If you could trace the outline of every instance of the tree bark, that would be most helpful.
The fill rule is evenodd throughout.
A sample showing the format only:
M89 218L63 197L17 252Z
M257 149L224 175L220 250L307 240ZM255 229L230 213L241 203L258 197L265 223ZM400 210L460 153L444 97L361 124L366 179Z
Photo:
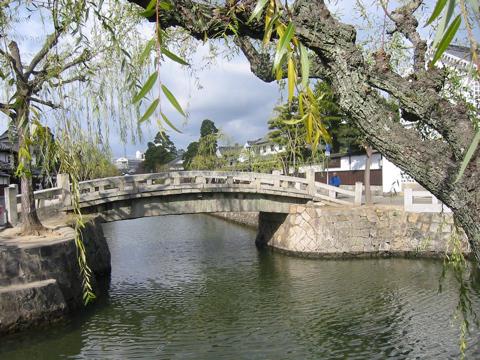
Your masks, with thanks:
M32 182L31 161L24 157L19 155L19 163L22 169L21 178L21 201L22 209L21 216L22 232L26 234L36 234L45 229L41 223L38 216L35 204ZM23 100L17 113L19 121L17 126L19 134L19 149L24 149L28 146L27 141L30 137L29 110L29 101Z

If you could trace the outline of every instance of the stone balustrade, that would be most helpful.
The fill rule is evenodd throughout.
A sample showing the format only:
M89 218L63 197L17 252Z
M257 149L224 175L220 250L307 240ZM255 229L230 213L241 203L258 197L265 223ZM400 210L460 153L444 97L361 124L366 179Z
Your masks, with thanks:
M178 172L166 172L147 174L121 176L84 181L79 183L80 207L89 207L116 201L154 196L182 194L190 192L203 193L219 192L232 193L250 193L274 195L291 198L296 198L342 205L361 205L362 191L362 184L357 182L355 192L316 182L313 172L307 172L306 178L302 178L275 174L270 174L242 172L200 171L180 171ZM50 208L58 210L71 210L71 185L66 174L58 174L57 179L58 187L34 192L37 209ZM16 187L12 185L6 192L8 220L11 224L16 224L19 211L20 196Z

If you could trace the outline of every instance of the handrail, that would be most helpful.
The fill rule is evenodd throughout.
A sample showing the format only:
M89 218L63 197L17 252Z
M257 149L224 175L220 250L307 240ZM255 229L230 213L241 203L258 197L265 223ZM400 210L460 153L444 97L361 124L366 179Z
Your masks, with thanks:
M344 205L361 205L362 191L362 183L357 183L354 192L314 181L314 173L307 173L305 178L292 177L284 175L231 171L173 171L148 174L118 176L79 182L80 200L81 206L89 206L92 202L103 203L117 199L126 199L135 197L154 196L165 194L177 194L187 191L204 192L251 192L310 199L314 201L324 201ZM35 191L34 196L38 208L56 207L66 209L71 208L71 188L68 175L64 174L57 174L57 187ZM17 205L21 198L16 186L10 186L5 193L10 222L14 222L18 212ZM344 196L338 200L339 194Z

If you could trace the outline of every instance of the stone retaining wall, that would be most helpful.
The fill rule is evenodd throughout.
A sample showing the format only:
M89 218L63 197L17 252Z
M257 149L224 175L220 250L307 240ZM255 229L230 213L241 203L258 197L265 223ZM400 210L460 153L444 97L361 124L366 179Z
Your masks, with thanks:
M54 239L42 238L25 241L15 241L16 239L0 239L0 333L13 332L44 322L52 321L79 307L83 306L81 281L77 259L74 229L67 227L54 230L57 235ZM100 219L94 219L88 223L82 234L87 253L87 260L95 278L110 273L110 253L103 232Z
M273 248L306 256L321 257L403 255L439 256L451 251L453 247L452 237L453 219L452 214L429 214L407 213L400 209L388 207L343 207L317 206L313 204L304 206L292 206L289 215L261 213L259 220L259 231L256 244L269 246ZM462 251L467 255L470 251L468 241L461 229L460 240Z
M222 212L220 213L213 213L208 215L216 217L239 224L245 225L254 228L258 228L259 218L259 212Z

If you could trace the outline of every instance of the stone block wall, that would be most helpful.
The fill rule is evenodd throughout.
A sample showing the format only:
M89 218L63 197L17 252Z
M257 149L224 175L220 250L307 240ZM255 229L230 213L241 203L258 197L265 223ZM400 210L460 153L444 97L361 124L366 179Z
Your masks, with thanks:
M0 333L17 331L30 326L47 321L52 321L68 312L83 306L81 281L77 258L77 252L74 240L75 236L74 229L67 227L54 230L57 235L54 239L44 238L21 240L0 238ZM95 277L108 274L110 270L110 253L102 231L100 219L94 219L87 223L86 227L82 232L82 237L86 248L88 263Z
M245 225L254 228L258 228L259 218L259 212L221 212L219 213L213 213L209 215L216 217L239 224Z
M320 206L312 205L291 206L290 212L283 221L276 215L266 213L260 214L259 234L257 238L257 243L288 252L292 252L306 256L330 257L347 256L370 256L404 254L427 256L438 256L451 251L453 246L452 238L453 218L451 214L429 214L407 213L400 209L389 207L340 207ZM462 251L467 255L470 251L468 241L461 229L459 234Z

